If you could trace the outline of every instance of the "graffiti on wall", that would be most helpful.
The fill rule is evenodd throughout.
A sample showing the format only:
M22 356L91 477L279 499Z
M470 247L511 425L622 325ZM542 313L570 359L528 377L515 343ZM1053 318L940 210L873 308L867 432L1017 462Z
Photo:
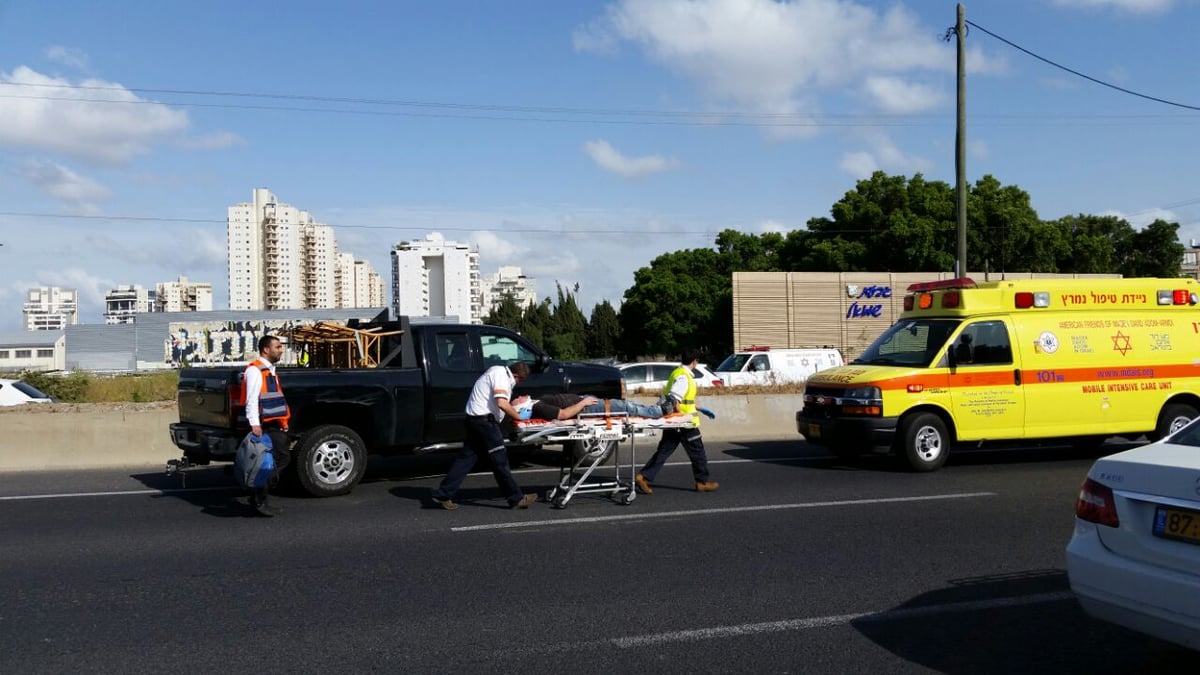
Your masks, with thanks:
M195 364L247 363L258 356L257 342L264 335L278 335L281 331L311 323L311 321L277 319L273 320L238 321L222 320L169 323L169 335L164 342L164 362L176 367L185 364ZM295 362L296 355L284 339L285 348L282 363Z
M847 309L846 318L883 318L883 300L892 298L892 290L891 286L873 285L862 287L849 283L846 287L848 297L855 299Z

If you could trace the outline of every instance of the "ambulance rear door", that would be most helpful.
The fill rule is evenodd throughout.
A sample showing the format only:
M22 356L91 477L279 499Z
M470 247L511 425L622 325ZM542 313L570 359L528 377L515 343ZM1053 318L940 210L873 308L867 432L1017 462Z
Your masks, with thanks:
M950 368L950 391L958 439L964 440L1018 439L1024 437L1025 400L1017 354L1013 348L1012 327L1009 319L1000 316L966 321L948 349L946 361Z

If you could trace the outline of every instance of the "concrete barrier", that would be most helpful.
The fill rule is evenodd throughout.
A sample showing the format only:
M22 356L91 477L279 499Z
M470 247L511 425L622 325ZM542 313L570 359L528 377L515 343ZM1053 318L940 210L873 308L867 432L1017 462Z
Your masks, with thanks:
M173 402L156 404L130 404L113 407L95 404L40 406L23 406L19 409L0 409L0 472L75 470L124 467L163 467L167 461L182 455L169 438L168 425L179 419ZM701 427L706 440L729 442L770 439L801 440L795 428L794 415L800 404L796 395L732 395L701 397L700 404L716 413L716 420L704 419ZM654 400L640 398L644 403Z

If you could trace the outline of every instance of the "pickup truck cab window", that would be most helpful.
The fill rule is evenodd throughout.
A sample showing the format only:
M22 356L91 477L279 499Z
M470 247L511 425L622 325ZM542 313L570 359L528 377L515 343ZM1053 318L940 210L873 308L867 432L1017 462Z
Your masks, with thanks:
M527 346L505 335L483 333L481 337L481 349L485 368L497 365L508 365L518 361L523 361L532 365L538 362L538 355Z
M436 335L435 344L437 361L440 367L448 371L470 371L474 370L470 354L470 340L468 334L464 332L443 332Z

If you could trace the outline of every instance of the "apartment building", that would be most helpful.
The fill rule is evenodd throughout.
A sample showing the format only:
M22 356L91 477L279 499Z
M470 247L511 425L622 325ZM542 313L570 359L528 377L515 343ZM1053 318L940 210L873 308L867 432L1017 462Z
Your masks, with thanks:
M23 309L25 320L25 331L63 331L67 325L78 325L78 290L55 287L39 287L28 290Z
M481 301L483 315L488 315L500 304L505 297L511 295L522 309L537 303L537 297L535 280L525 276L520 266L500 266L497 273L482 276L482 292Z
M207 312L213 310L213 296L211 282L193 282L181 275L176 281L156 283L155 297L156 311L161 312Z
M393 311L398 315L421 316L456 316L464 323L480 323L483 315L479 267L479 254L467 245L445 240L441 233L431 233L423 239L397 243L392 250Z
M228 207L227 230L229 289L229 309L234 310L271 310L352 307L368 307L368 292L356 299L353 278L355 262L351 254L339 251L333 227L315 221L310 213L280 201L267 188L253 190L252 200Z
M137 314L157 311L156 300L157 290L149 290L139 285L119 285L105 294L105 324L110 325L133 323Z

